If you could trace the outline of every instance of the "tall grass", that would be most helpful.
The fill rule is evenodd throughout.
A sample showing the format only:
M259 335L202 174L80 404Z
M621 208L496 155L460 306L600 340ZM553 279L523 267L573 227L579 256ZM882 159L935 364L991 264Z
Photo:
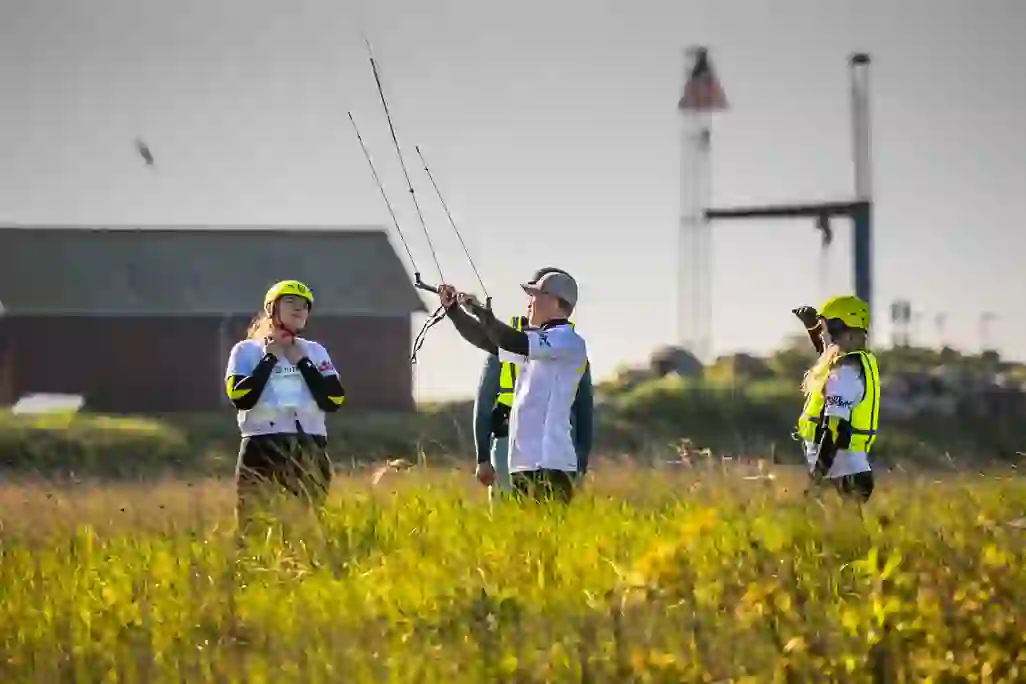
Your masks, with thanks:
M51 488L39 482L0 487L0 681L5 682L692 682L819 682L1021 681L1026 674L1026 533L1013 522L1026 512L1026 485L1001 477L885 481L863 517L830 495L810 500L799 495L804 483L780 469L775 480L747 480L739 473L674 474L620 469L604 471L568 508L489 503L464 473L432 473L415 467L372 488L364 478L341 478L319 525L294 512L245 545L236 544L230 484L217 482Z

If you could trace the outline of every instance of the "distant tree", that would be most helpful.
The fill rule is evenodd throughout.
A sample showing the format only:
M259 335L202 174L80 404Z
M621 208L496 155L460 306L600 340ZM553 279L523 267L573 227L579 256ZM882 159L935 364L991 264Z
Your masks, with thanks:
M767 359L767 368L777 377L788 379L792 379L797 383L805 372L815 362L816 354L806 334L802 333L787 337L783 346Z
M703 364L693 353L686 349L674 346L664 346L655 350L650 357L649 365L652 373L659 378L672 373L685 377L692 377L701 375L703 371Z

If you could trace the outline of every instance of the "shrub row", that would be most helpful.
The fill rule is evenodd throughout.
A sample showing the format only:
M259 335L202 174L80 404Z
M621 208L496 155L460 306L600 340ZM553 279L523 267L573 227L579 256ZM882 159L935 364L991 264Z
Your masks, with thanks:
M800 463L801 450L791 437L797 410L793 387L779 382L755 382L741 390L698 387L674 376L604 393L597 407L595 451L599 454L666 460L673 457L681 439L718 454L773 457L779 463ZM158 420L81 415L38 417L0 416L0 468L37 472L70 471L106 476L137 476L170 471L226 474L234 467L238 438L232 413L220 412L207 415L173 416ZM336 463L344 467L388 459L473 462L472 410L468 401L424 407L414 414L369 414L346 412L330 418L331 454ZM1026 423L972 418L922 420L916 423L888 423L885 415L874 455L880 465L906 464L975 467L984 453L988 460L1015 461L1026 443Z
M227 413L193 416L171 416L158 419L80 414L54 414L38 416L21 416L5 413L0 415L0 469L22 473L130 478L147 477L171 473L208 474L227 474L234 469L238 438L233 415ZM341 467L394 458L402 458L412 461L445 457L450 454L465 454L469 463L472 440L452 408L443 408L409 415L350 415L333 418L330 425L332 459Z

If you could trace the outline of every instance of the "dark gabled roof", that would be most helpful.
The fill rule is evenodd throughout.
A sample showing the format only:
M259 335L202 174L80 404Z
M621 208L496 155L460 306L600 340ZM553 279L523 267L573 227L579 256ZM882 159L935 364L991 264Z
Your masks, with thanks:
M260 309L266 288L280 279L300 279L314 291L317 312L322 315L405 316L426 310L385 230L360 228L113 227L109 228L0 226L0 302L9 315L77 314L116 315L249 315Z

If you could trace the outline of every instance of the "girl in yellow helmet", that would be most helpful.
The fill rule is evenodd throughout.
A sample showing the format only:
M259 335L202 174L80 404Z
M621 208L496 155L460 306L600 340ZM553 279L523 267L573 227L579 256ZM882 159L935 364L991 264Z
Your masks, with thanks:
M837 296L826 301L818 311L807 306L792 310L804 324L820 357L806 373L802 385L806 400L798 425L797 435L803 440L811 478L815 484L830 481L842 495L863 502L868 501L874 488L874 479L868 456L876 439L880 400L880 382L876 357L867 347L869 312L865 301L853 296Z
M238 422L242 436L237 467L237 510L240 526L244 527L266 495L276 488L306 498L317 507L324 502L332 477L332 467L327 452L326 413L337 411L344 401L345 392L327 351L320 343L297 336L305 329L314 301L311 290L300 281L286 280L274 284L265 295L263 308L251 324L247 338L234 345L229 357L225 386L228 398L238 411Z

